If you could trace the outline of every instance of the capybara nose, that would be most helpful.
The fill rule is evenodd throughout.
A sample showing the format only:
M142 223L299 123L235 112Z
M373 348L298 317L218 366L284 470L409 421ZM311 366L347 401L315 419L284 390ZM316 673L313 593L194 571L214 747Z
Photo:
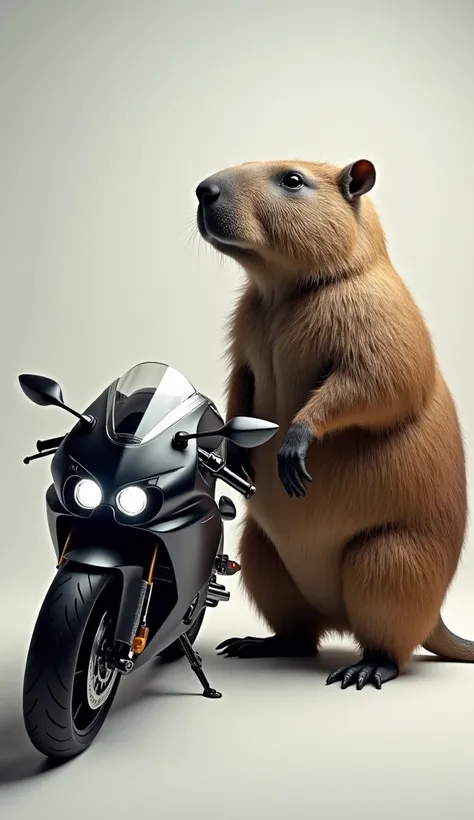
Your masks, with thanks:
M218 185L212 182L206 181L201 182L196 189L196 195L199 201L200 205L204 207L210 205L217 200L220 194L220 189Z

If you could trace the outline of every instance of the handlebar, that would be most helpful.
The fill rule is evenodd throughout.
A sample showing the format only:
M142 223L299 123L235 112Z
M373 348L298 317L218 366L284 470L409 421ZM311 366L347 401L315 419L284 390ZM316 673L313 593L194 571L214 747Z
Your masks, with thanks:
M198 448L198 454L201 461L213 474L217 478L221 479L234 489L239 492L248 499L256 492L256 487L226 467L223 459L214 453L208 453L200 448Z
M36 444L36 448L38 453L42 453L47 450L57 449L62 443L65 437L64 435L57 437L45 440L38 440Z
M256 490L255 486L226 467L223 459L215 453L208 453L200 448L198 448L198 453L201 463L209 469L215 477L221 479L238 492L248 499L254 494ZM35 456L30 456L24 459L24 463L26 464L43 456L53 455L54 453L64 440L65 436L58 437L45 440L37 440L36 447L38 452Z
M217 473L217 477L226 482L230 486L248 499L254 494L256 488L251 484L241 477L234 473L228 467L222 466Z
M61 436L45 440L38 440L36 443L37 454L29 456L23 459L24 464L28 464L33 461L43 457L54 455L57 450L64 440L65 436Z

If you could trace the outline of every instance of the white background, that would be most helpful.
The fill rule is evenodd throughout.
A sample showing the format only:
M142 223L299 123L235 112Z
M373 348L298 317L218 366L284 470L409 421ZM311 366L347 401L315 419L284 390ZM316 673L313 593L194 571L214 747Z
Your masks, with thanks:
M198 388L220 402L223 382L222 338L241 275L233 264L221 261L193 235L196 183L213 171L244 160L298 158L344 164L365 155L375 163L379 175L374 193L394 263L409 285L430 326L442 366L458 404L470 461L474 442L474 397L472 368L474 131L474 5L470 2L303 2L212 2L0 0L1 151L0 156L0 366L2 437L0 575L0 814L3 799L12 820L47 810L49 817L128 817L131 812L175 818L302 818L326 815L371 818L472 816L469 763L473 730L473 668L437 663L413 663L413 672L377 693L324 688L324 675L340 661L328 647L324 670L274 663L214 660L213 646L224 637L261 630L238 593L208 617L199 643L214 682L226 695L216 704L192 697L197 685L184 663L158 673L149 670L129 681L95 746L84 757L61 769L37 775L40 760L29 747L21 724L21 684L25 654L37 611L55 567L46 527L44 495L49 480L48 463L21 464L38 439L66 432L68 420L59 410L34 408L20 395L18 373L39 371L61 381L67 402L81 409L115 377L139 360L163 360L183 371ZM461 571L446 603L448 626L474 638L474 550L468 541ZM236 530L230 525L228 545L232 553Z

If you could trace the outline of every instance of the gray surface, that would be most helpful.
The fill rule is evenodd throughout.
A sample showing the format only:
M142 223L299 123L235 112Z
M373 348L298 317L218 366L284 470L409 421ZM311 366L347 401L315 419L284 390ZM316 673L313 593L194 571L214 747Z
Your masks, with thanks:
M470 2L283 1L183 2L104 0L0 0L0 376L2 407L0 586L0 816L11 820L128 817L135 808L142 817L189 818L219 817L255 820L322 817L374 820L398 818L472 818L473 667L417 662L410 674L382 691L346 692L324 686L324 675L309 664L224 662L211 649L223 637L256 631L245 602L236 596L209 617L200 644L212 682L226 693L221 702L205 702L185 662L158 672L148 668L127 682L99 740L84 757L60 769L34 774L40 765L21 729L20 694L25 656L36 613L54 568L43 509L49 466L43 461L25 469L20 461L38 439L66 432L68 420L58 411L30 407L15 386L18 372L39 370L62 381L67 401L82 408L111 380L140 359L162 359L182 370L199 388L218 401L224 375L221 344L224 322L238 283L237 269L191 238L195 209L194 185L221 166L250 159L296 157L345 163L366 155L376 163L378 179L373 196L387 234L393 259L424 311L460 411L470 464L473 452L472 307L474 300L472 265L474 111L472 101L474 5ZM474 551L471 541L445 613L449 627L474 638ZM334 642L321 661L327 671L340 661Z
M356 820L395 820L401 817L472 819L472 737L474 706L473 667L439 662L426 655L413 662L406 675L381 690L346 691L324 685L325 675L340 663L355 656L352 648L333 641L323 650L319 661L244 661L216 658L212 647L231 634L261 634L260 626L247 614L237 592L230 605L210 612L199 645L211 683L223 692L223 699L213 702L200 697L198 684L184 660L171 667L147 667L124 682L112 711L94 745L78 759L53 770L45 769L40 756L31 751L20 724L19 697L27 619L17 623L17 635L8 636L12 651L2 682L0 717L0 817L19 820L46 812L50 820L109 817L125 820L134 811L148 818L152 813L173 820L219 818L226 820L271 820L295 817L305 820L319 816L350 817ZM451 596L445 615L452 627L474 637L474 612L469 593L460 583Z

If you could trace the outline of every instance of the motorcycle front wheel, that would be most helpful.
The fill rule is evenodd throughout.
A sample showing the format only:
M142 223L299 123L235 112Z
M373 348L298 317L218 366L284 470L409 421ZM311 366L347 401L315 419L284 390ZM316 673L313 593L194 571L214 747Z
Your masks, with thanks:
M113 645L113 638L120 600L121 588L120 578L112 573L89 573L77 568L70 568L66 565L59 569L48 591L38 616L29 649L23 686L23 712L25 725L29 738L38 751L50 758L65 759L74 757L87 749L99 731L113 702L120 680L119 673L106 665L104 659Z

